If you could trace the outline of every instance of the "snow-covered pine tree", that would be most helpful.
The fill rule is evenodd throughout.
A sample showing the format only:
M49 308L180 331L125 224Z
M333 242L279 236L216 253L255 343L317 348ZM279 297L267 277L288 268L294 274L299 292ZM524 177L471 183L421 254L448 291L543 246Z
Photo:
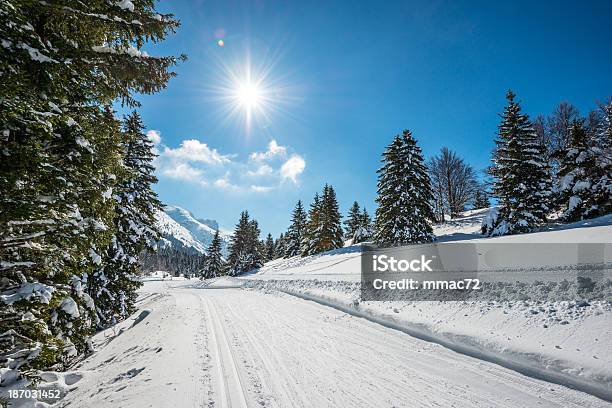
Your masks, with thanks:
M347 218L344 222L345 228L344 227L345 233L344 240L352 240L356 231L360 228L362 221L362 216L360 206L356 200L352 205L347 214Z
M269 233L266 238L265 243L264 258L266 262L272 260L276 258L275 247L275 243L273 238L271 234Z
M260 229L257 220L252 219L250 223L249 233L248 238L248 250L251 255L252 262L246 267L245 272L255 268L259 268L264 264L265 260L265 242L259 239L260 235Z
M315 252L322 252L343 247L343 233L341 225L341 217L335 191L332 186L326 184L324 187L321 202L321 224L318 233L318 246Z
M594 197L591 188L595 183L596 169L595 155L589 144L587 133L582 120L575 120L571 125L569 137L559 156L559 166L558 177L560 181L558 189L558 199L563 211L562 216L565 221L575 221L591 217L597 208L592 201Z
M545 222L547 215L551 208L552 192L550 173L547 162L545 160L544 147L534 131L532 124L527 115L522 113L519 103L515 101L515 95L512 91L508 91L506 96L508 103L504 110L499 128L499 134L493 156L493 165L489 171L493 178L493 194L498 198L499 208L495 210L495 217L488 217L483 224L483 233L487 235L502 235L528 232Z
M4 157L0 162L0 197L2 209L0 213L0 229L3 238L0 250L2 279L0 287L4 305L0 310L0 355L16 355L3 362L4 367L24 370L69 364L77 354L85 351L87 338L92 333L95 321L93 302L84 290L85 278L100 260L95 247L104 247L109 241L108 230L112 230L112 203L104 194L114 183L107 175L113 172L120 156L110 148L118 139L118 133L100 112L92 109L84 109L82 115L88 116L78 127L65 124L75 111L58 113L41 123L27 111L18 118L0 119L6 128L1 150ZM89 136L93 117L97 123L95 137ZM38 125L20 122L27 117Z
M95 302L101 328L111 325L133 313L135 300L137 296L136 291L141 284L135 277L140 272L139 255L144 252L155 250L159 235L155 222L155 213L161 210L161 204L152 186L158 181L154 174L155 169L152 163L156 156L153 151L154 146L145 133L141 117L137 112L133 112L124 120L122 145L123 157L123 170L117 173L118 182L113 192L113 197L116 203L114 210L114 232L109 247L105 249L105 255L101 265L90 278L89 291Z
M372 220L365 207L359 217L359 225L353 235L352 239L352 243L355 244L367 241L371 238L373 233L372 228Z
M248 211L243 211L240 216L239 222L236 226L230 241L229 249L228 264L229 269L228 274L231 276L235 276L243 272L247 248L248 232L250 221Z
M93 306L84 289L84 278L100 260L99 248L104 248L113 223L107 224L112 202L105 195L114 182L105 176L114 174L112 157L117 151L105 151L111 137L100 130L105 127L103 107L118 98L129 105L134 105L133 92L152 93L163 88L173 74L167 70L177 59L150 57L139 50L146 41L159 42L179 25L170 15L156 14L152 1L130 2L81 2L74 0L35 3L8 0L0 2L0 77L0 207L0 230L4 239L0 247L2 281L0 291L6 307L0 308L0 355L13 355L0 364L11 369L48 368L68 363L75 353L84 351L87 336L95 325L89 311Z
M475 194L474 199L474 203L473 208L476 209L486 208L490 207L490 203L489 199L488 194L483 188L477 188Z
M311 203L307 221L303 236L301 252L302 256L310 255L342 247L344 243L342 239L343 235L341 224L341 219L335 191L332 187L326 184L323 189L322 196L316 193L312 204Z
M286 254L287 252L286 248L287 246L285 235L285 234L281 233L277 239L275 241L275 253L278 259L279 258L284 258L288 256Z
M601 107L601 122L598 130L595 134L595 138L591 151L595 158L595 164L594 183L591 187L592 195L591 199L592 211L592 216L604 215L612 213L612 99L609 102Z
M218 229L214 236L212 241L207 250L207 256L205 266L201 275L204 279L213 278L221 275L224 269L224 263L221 251L221 241Z
M76 257L77 264L73 265L75 275L80 271L79 282L73 277L73 283L78 285L83 294L79 295L90 308L96 300L91 294L89 287L92 282L92 277L104 262L104 251L112 241L115 228L114 220L116 203L112 195L116 188L118 180L118 176L123 170L121 143L122 137L119 121L115 118L114 113L110 106L106 106L101 117L88 132L88 139L92 141L91 150L91 158L87 158L87 162L79 166L79 172L78 181L72 182L74 195L69 201L77 203L86 228L85 236L75 237L78 244L87 249L87 253L82 255L80 260ZM86 342L88 336L99 322L97 304L91 319L78 325L73 322L71 330L75 333L72 337L79 336L79 340L76 344L79 352L84 351L77 346ZM77 335L75 332L86 327L89 329ZM83 310L82 305L77 301L80 314ZM69 178L76 175L72 174Z
M301 255L306 256L314 254L317 252L318 244L318 234L321 224L321 215L322 211L321 204L321 200L317 191L309 208L308 218L303 235L301 249Z
M292 215L291 223L284 238L285 238L285 247L284 256L291 257L299 255L307 220L307 215L303 207L301 200L299 200L294 209Z
M378 192L374 239L379 245L390 246L430 242L434 240L431 224L435 219L431 205L433 198L432 189L421 151L409 130L404 130L402 135L397 135L383 153L382 161L383 165L378 171Z
M243 211L231 239L230 244L228 260L228 274L232 276L238 275L253 269L261 267L263 263L263 256L264 248L262 243L259 239L260 232L257 221L250 218L248 211Z

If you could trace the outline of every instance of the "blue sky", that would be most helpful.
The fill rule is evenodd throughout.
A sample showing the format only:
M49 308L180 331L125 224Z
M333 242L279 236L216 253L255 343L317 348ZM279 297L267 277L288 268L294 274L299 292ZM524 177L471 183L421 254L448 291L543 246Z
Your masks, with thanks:
M189 60L175 68L178 75L161 94L140 97L140 110L150 135L158 141L158 192L162 201L187 208L199 217L217 219L224 228L233 228L241 210L246 209L259 221L263 233L279 234L287 227L292 207L299 198L308 203L327 181L335 187L343 213L355 199L373 211L376 192L376 172L384 146L405 127L412 130L427 158L447 145L479 170L487 166L506 89L513 88L529 115L548 114L560 101L569 100L585 113L612 94L612 1L565 2L415 1L398 2L356 1L206 1L166 0L157 4L160 11L174 13L183 23L177 34L147 51L155 55L187 53ZM254 81L264 77L258 89L266 103L257 105L247 127L244 106L236 106L233 90L245 82L246 72L251 70Z

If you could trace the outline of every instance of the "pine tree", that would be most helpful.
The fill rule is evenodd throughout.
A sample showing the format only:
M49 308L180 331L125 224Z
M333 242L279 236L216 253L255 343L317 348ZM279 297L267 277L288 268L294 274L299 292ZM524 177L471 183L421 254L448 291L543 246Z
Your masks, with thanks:
M563 210L563 219L567 221L574 221L591 217L596 207L592 201L594 197L591 187L598 181L594 179L596 170L595 156L589 144L587 133L582 120L575 120L571 126L568 140L560 155L558 176L560 181L558 192L558 198Z
M274 240L271 234L269 233L266 238L265 245L264 256L265 262L270 261L276 258L275 245Z
M318 230L318 243L317 252L322 252L343 247L343 233L341 225L341 217L335 191L332 186L326 184L323 190L323 193L321 201L321 222L320 227Z
M2 367L26 371L33 368L62 368L86 349L87 336L94 330L96 319L93 302L87 293L88 277L100 265L103 251L109 245L113 232L114 202L107 194L117 181L110 176L117 175L121 159L117 141L117 125L105 114L104 107L118 99L130 106L135 106L134 92L150 94L162 89L173 74L167 70L177 61L172 57L151 57L139 51L147 41L159 42L179 25L171 15L161 15L155 12L152 2L128 2L134 9L125 9L111 2L83 2L68 0L59 5L55 2L19 2L8 0L0 2L0 36L3 45L0 49L0 121L2 128L0 135L0 223L3 239L0 245L1 272L0 294L10 301L0 311L0 354L17 356L1 362ZM34 294L26 298L19 296L24 290Z
M317 192L311 205L302 242L302 256L310 255L343 247L343 234L341 224L341 218L334 188L326 184L320 197Z
M545 160L544 147L535 132L528 116L522 113L520 105L514 100L515 95L512 91L508 91L507 96L508 104L505 108L499 128L499 137L496 141L496 148L494 152L493 165L490 172L494 179L493 188L493 194L499 199L499 209L495 211L495 216L488 217L483 225L483 233L490 235L501 235L528 232L545 222L547 214L550 210L552 197L550 173L548 165Z
M590 213L593 217L612 213L612 100L601 107L601 113L602 119L593 141L591 150L595 160L594 183L591 188L592 194L591 202L592 210Z
M372 220L365 207L364 206L363 211L360 215L359 220L359 226L353 235L352 239L352 243L355 244L361 243L367 241L371 238L373 233L372 228Z
M345 228L345 234L344 238L347 240L352 240L354 236L356 231L361 227L362 220L362 216L360 206L356 200L351 207L348 212L347 218L344 222Z
M430 242L434 240L431 223L435 219L431 205L433 198L430 182L421 151L410 131L404 130L401 136L397 135L384 152L382 160L383 165L378 171L378 194L376 201L379 205L376 211L375 229L374 240L381 245L392 246Z
M309 209L308 218L302 240L301 251L301 255L304 256L316 254L319 246L318 241L318 235L321 224L321 215L322 211L320 198L318 193L316 193Z
M283 258L287 257L287 245L285 235L281 233L275 242L275 253L277 258Z
M234 276L244 271L244 267L247 248L248 231L250 223L248 211L242 211L238 224L236 226L230 241L228 261L229 271L229 275Z
M110 245L106 251L106 258L90 279L89 290L95 302L100 326L104 328L130 315L133 311L137 295L136 291L142 283L135 278L140 272L138 258L142 252L155 250L159 235L155 223L155 213L161 210L161 204L152 186L158 181L154 174L155 169L152 163L156 156L153 151L153 145L144 132L144 126L138 113L134 112L124 120L123 143L123 171L118 174L119 182L115 189L113 196L116 202L114 219L115 231Z
M478 188L475 193L474 202L474 209L479 209L486 208L490 207L490 203L489 199L488 194L484 189L480 188Z
M207 256L205 266L201 275L204 279L213 278L221 275L224 269L224 263L221 251L221 241L218 230L216 230L212 241L207 250Z
M248 238L248 250L251 255L251 262L245 271L261 267L265 261L265 242L259 239L260 235L260 229L257 220L252 219L250 223L249 233Z
M114 173L120 157L112 148L118 139L116 124L101 112L91 109L82 111L80 126L72 126L67 123L74 112L64 112L42 124L27 111L15 121L0 119L9 130L3 133L1 153L0 199L3 210L0 214L0 228L3 238L0 248L1 270L3 279L0 283L0 293L12 300L0 312L0 355L12 350L19 358L2 363L9 367L23 370L66 366L87 349L87 339L92 334L96 320L93 301L85 291L86 279L99 262L98 248L103 248L108 244L112 227L112 201L104 194L115 182L108 176ZM41 124L35 127L20 121L27 117ZM33 292L37 295L26 297L19 296L24 292Z
M299 200L296 205L293 211L292 216L291 224L285 236L285 247L284 256L288 257L292 257L300 254L300 250L302 243L305 227L306 229L307 215L303 208L301 200Z
M228 259L229 275L235 276L259 267L263 266L263 258L264 246L259 239L260 231L256 220L251 220L247 211L243 211L231 239Z

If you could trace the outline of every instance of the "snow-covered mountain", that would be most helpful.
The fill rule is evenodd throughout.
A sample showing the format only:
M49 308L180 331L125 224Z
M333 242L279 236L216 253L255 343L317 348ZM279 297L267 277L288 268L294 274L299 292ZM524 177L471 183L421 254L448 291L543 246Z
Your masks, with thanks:
M157 224L162 234L162 238L159 243L163 247L169 247L190 251L196 251L200 253L205 253L206 249L210 244L214 236L215 232L219 227L216 221L207 219L203 220L197 218L187 210L177 206L167 205L163 210L158 212L157 217ZM222 241L222 249L225 255L227 251L230 235L220 230L220 234Z

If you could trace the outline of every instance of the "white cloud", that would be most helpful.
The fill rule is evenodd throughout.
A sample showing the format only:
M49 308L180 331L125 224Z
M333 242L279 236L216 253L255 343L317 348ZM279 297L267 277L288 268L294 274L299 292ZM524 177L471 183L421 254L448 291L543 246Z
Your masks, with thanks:
M220 154L216 149L212 149L206 144L194 139L184 140L178 148L174 149L166 147L163 154L168 157L185 161L200 162L215 165L220 165L231 161L229 157Z
M230 154L224 154L204 143L194 139L183 140L178 147L174 148L163 145L158 131L149 131L148 136L159 148L160 153L155 162L157 173L160 177L164 177L202 185L212 188L235 191L263 193L271 191L283 186L285 180L289 180L297 184L299 175L304 171L306 164L303 158L299 155L294 153L287 159L289 148L285 146L281 146L274 140L269 142L267 152L255 152L242 159Z
M274 139L269 142L268 146L268 150L265 152L255 152L250 155L250 159L254 161L258 161L269 160L276 157L283 158L285 157L287 152L287 148L278 144Z
M255 192L262 193L268 192L273 190L275 188L272 186L265 186L255 185L251 185L250 189Z
M280 170L280 175L282 180L290 179L294 184L297 183L297 179L300 174L304 171L306 165L305 161L300 155L294 154L283 164Z
M222 178L215 180L214 185L216 187L227 190L239 190L239 186L232 184L229 180L229 175L227 175Z
M203 182L202 177L203 171L199 169L193 167L186 163L179 163L175 166L170 166L162 168L162 174L168 177L175 179L190 181L198 181Z
M151 142L155 145L157 145L161 143L161 135L159 131L155 130L151 130L147 131L146 135Z
M260 177L272 175L274 171L272 167L266 164L261 164L263 165L258 166L256 170L251 170L247 171L247 174L251 177Z

